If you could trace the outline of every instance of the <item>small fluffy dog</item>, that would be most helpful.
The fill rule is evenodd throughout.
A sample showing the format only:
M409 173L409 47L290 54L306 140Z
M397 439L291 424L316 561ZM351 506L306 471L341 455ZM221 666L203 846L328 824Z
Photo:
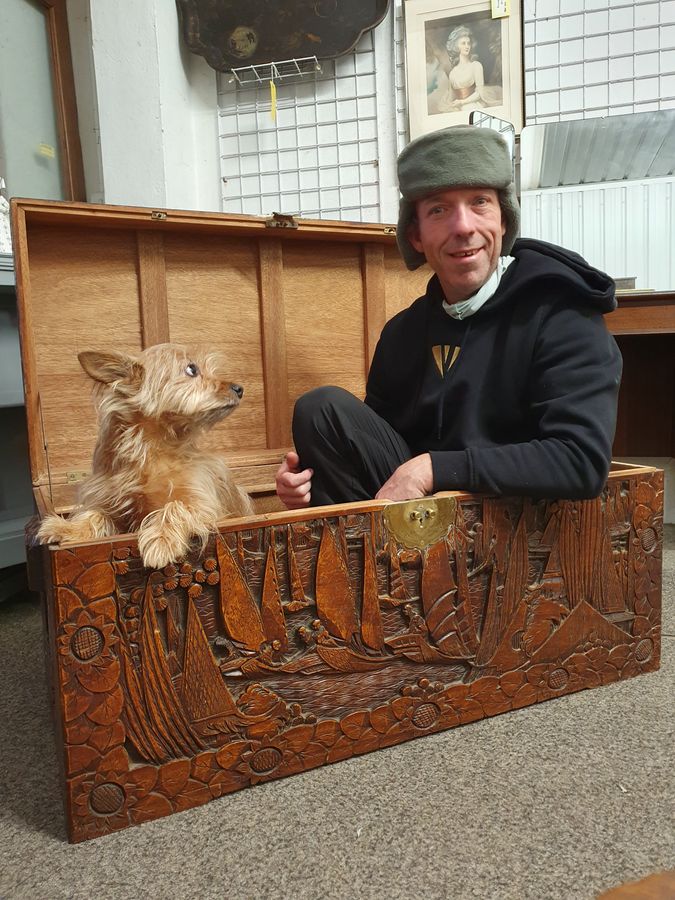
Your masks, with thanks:
M234 482L226 464L216 454L199 448L199 436L237 408L244 389L223 377L222 356L213 352L197 352L171 343L150 347L135 357L117 352L84 351L77 356L86 373L95 381L95 396L99 421L99 433L93 460L93 472L81 486L78 505L68 519L52 514L43 520L37 536L43 542L83 542L119 533L138 531L138 544L145 566L159 569L187 554L192 536L205 541L219 519L230 516L242 516L252 513L251 500Z

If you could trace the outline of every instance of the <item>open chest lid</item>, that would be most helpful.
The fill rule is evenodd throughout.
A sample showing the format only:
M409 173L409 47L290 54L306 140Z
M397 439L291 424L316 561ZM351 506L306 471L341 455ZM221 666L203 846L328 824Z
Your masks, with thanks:
M268 480L292 440L290 422L296 397L320 384L337 384L363 397L368 366L384 322L423 292L430 270L407 271L396 249L394 227L375 224L295 219L285 216L262 217L18 199L12 200L12 220L31 471L34 485L52 488L81 480L90 469L97 428L90 381L79 365L77 353L92 349L113 349L132 353L161 342L205 344L223 351L231 363L231 378L245 386L245 398L235 416L215 427L206 439L239 471L238 480L250 488Z

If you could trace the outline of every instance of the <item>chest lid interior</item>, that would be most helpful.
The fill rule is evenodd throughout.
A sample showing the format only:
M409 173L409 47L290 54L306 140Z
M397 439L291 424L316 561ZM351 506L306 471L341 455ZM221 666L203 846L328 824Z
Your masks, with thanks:
M291 446L291 415L296 397L320 384L337 384L363 397L369 363L384 322L422 292L430 273L426 267L412 274L406 270L397 251L393 227L376 224L272 218L31 200L12 200L12 214L24 384L33 483L55 492L80 480L90 469L97 428L90 381L79 365L77 354L83 350L110 349L134 353L159 342L198 343L224 351L230 363L230 376L245 387L244 399L235 416L216 426L206 439L230 461L240 482L251 489L270 481L285 448Z

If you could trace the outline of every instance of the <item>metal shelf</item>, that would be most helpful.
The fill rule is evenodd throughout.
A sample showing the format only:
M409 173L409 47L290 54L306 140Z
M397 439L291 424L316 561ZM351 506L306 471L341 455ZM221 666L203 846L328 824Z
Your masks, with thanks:
M243 67L232 68L230 82L235 81L240 84L259 84L271 81L277 82L291 78L296 78L315 74L322 71L321 67L316 56L287 60Z

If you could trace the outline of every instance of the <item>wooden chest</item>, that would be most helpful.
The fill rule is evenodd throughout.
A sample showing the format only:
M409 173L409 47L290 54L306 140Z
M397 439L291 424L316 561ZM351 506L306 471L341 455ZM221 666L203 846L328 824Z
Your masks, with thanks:
M602 497L586 502L533 501L456 493L400 504L374 502L281 512L273 492L274 473L290 440L290 419L294 398L315 385L334 382L362 396L369 361L383 322L421 292L429 272L407 273L399 259L390 227L15 200L13 218L31 464L38 515L72 508L78 482L89 469L96 428L87 379L76 360L78 351L105 347L133 351L161 341L202 341L224 349L246 394L241 409L211 435L255 500L257 515L224 523L203 550L158 572L142 568L134 534L68 547L30 548L32 577L44 594L47 649L70 840L82 840L195 806L229 792L482 718L655 669L659 666L663 475L653 468L615 464Z

